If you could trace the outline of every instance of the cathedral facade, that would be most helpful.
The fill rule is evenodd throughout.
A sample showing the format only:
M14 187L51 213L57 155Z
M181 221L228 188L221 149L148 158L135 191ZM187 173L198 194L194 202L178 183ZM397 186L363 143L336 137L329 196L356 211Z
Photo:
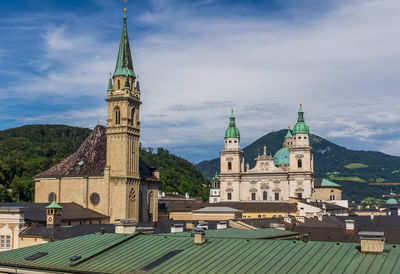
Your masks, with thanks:
M128 36L125 9L123 21L123 27L115 70L113 76L109 80L106 96L107 108L107 115L106 126L97 126L77 151L66 159L44 172L35 176L35 203L42 203L49 202L54 198L63 203L74 202L86 208L91 209L110 217L110 222L123 219L134 219L138 221L147 221L156 222L158 218L158 196L159 174L157 169L147 167L139 157L140 120L139 116L141 101L140 87L134 70Z
M220 174L214 177L210 192L210 202L244 201L249 202L286 202L293 198L298 199L302 199L313 198L314 188L313 150L309 142L309 128L305 122L304 117L304 113L300 104L297 122L293 129L293 134L290 128L284 138L282 148L276 152L274 156L268 155L266 146L262 155L258 155L255 166L251 167L244 163L244 152L240 148L240 133L236 125L233 110L230 119L229 127L225 130L225 145L224 149L220 151Z

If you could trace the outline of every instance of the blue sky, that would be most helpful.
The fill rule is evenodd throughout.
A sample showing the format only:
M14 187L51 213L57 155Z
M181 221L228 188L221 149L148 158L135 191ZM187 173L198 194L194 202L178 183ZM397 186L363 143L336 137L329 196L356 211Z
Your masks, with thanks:
M353 149L376 150L400 156L400 76L400 1L394 0L301 1L296 0L256 1L221 1L215 0L181 1L170 0L136 1L129 0L125 6L122 1L103 0L93 1L17 1L0 1L0 129L40 123L63 124L93 128L97 123L105 124L106 108L105 100L108 74L114 70L122 23L122 9L126 6L128 13L128 27L135 71L140 77L143 103L141 109L142 142L144 146L168 148L172 152L195 162L216 157L223 146L223 136L233 104L244 146L272 130L286 128L288 124L294 125L299 101L303 103L306 120L312 132L339 144Z

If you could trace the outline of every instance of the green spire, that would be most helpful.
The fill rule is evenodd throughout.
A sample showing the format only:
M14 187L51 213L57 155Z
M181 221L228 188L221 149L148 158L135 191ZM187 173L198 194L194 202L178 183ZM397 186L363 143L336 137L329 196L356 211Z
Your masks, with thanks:
M138 80L137 79L135 89L135 93L136 93L140 94L140 85Z
M288 131L284 138L284 139L291 138L293 137L290 129L290 126L288 126Z
M293 132L294 134L301 133L305 134L309 134L309 128L307 124L305 123L304 118L304 113L302 109L302 104L300 104L300 108L298 112L298 118L297 122L294 127Z
M229 127L226 129L225 134L225 138L240 138L240 133L235 124L235 117L233 113L233 108L232 106L232 111L231 113Z
M125 81L125 85L124 89L130 89L128 90L132 89L130 87L129 81L129 77L127 73Z
M120 44L119 48L117 61L114 76L119 75L126 75L126 74L130 76L135 77L135 74L133 69L131 52L129 42L127 29L126 18L126 9L124 9L124 20L123 27Z
M107 91L113 91L114 90L113 87L111 75L111 71L110 74L108 85Z
M62 209L63 207L59 205L56 201L56 197L54 197L53 201L49 204L51 205L46 206L46 209Z

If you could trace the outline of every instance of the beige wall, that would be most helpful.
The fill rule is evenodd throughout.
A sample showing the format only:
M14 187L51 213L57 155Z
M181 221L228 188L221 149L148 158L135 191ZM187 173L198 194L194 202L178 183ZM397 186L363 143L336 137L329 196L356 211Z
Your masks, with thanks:
M342 191L340 188L336 188L324 187L323 188L319 187L315 189L314 197L317 199L324 200L330 200L330 195L335 195L335 199L333 200L341 200L342 196Z
M28 237L20 236L19 239L19 244L21 248L40 244L45 243L48 241L38 237Z

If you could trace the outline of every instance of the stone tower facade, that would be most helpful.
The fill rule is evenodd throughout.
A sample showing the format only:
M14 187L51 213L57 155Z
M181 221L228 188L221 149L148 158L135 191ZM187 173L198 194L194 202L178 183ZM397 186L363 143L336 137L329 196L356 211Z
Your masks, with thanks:
M107 154L105 172L105 180L109 179L110 189L110 210L109 214L111 220L119 219L132 218L142 221L155 221L155 209L157 206L157 201L158 193L155 187L148 188L148 184L141 183L139 168L139 146L140 128L139 113L141 101L140 100L140 88L134 71L128 36L125 10L123 27L116 66L112 79L110 77L107 93L106 101L108 105L107 124L106 135L107 133Z
M226 200L233 201L237 201L240 199L239 195L239 191L241 175L243 171L244 167L244 152L240 148L240 133L236 125L235 121L235 117L232 110L229 126L225 132L225 145L224 149L220 151L220 173L221 179L227 187L221 187L220 195L226 197Z

